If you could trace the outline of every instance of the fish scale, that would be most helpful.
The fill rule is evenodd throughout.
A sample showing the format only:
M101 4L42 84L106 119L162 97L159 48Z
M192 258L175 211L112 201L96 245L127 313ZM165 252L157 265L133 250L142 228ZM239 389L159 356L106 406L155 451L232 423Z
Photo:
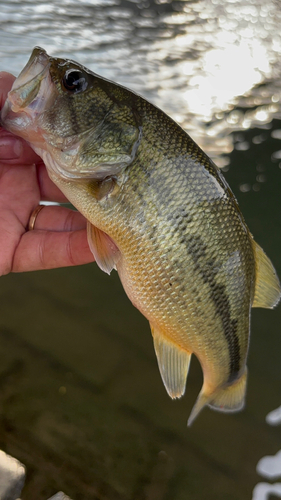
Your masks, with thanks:
M1 119L6 128L28 140L37 153L44 159L50 177L72 203L88 219L88 242L98 264L107 273L116 268L127 295L150 322L160 372L168 394L173 398L183 396L192 352L199 359L204 375L203 386L189 419L190 424L205 405L224 411L237 411L244 406L247 374L246 362L249 343L250 307L274 307L280 299L280 285L272 264L250 234L234 196L218 168L180 126L159 109L131 91L97 75L75 62L51 57L43 49L35 48L28 63L15 82L2 111Z
M155 254L159 253L159 237L164 236L162 231L160 236L159 234L155 239L157 246L152 250ZM188 272L184 272L186 273L181 277L181 283L189 283L190 279ZM197 219L197 223L193 230L197 235L200 227L201 221L198 217ZM197 301L198 297L200 297L200 291L196 287L193 300ZM177 264L176 268L171 270L171 276L178 275L178 270L179 268ZM195 253L191 245L189 245L188 252L193 257ZM180 253L179 257L179 261L185 266L186 259L183 259L183 257ZM165 233L164 237L165 241L170 239L170 233ZM188 329L189 325L184 316L184 328ZM178 203L175 203L175 207L172 207L169 203L169 210L177 209ZM177 238L181 238L187 235L180 233L176 233ZM149 266L154 265L146 261L145 266L147 270L149 270ZM141 279L138 275L139 265L138 263L137 270L137 278L138 282ZM177 254L173 246L171 247L173 250L173 254L176 258ZM186 311L186 298L183 304L184 308L184 311ZM190 274L194 274L194 269L190 268ZM169 313L170 304L168 300L167 308ZM213 242L211 239L211 248L215 248ZM143 295L146 291L142 289L140 294ZM162 172L159 172L159 164L158 167L158 174L160 177ZM175 190L177 190L178 185L174 183ZM147 279L144 284L144 287L147 288ZM163 213L164 220L166 215L164 211ZM186 171L186 177L188 177L188 171ZM179 281L180 277L177 277L177 281ZM171 229L174 229L172 225ZM188 242L185 240L185 244ZM127 242L130 244L130 241ZM161 177L160 178L161 183ZM178 300L177 303L178 306Z

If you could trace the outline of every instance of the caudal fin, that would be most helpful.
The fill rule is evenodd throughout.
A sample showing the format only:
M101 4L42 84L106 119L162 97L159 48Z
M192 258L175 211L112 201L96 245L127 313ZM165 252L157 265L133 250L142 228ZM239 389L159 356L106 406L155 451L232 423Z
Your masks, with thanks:
M244 405L247 377L247 368L246 367L243 375L235 382L231 385L225 387L221 387L215 391L209 394L204 391L204 385L199 395L188 420L188 426L190 426L201 410L207 405L214 409L218 411L227 412L234 412L238 411L242 409Z

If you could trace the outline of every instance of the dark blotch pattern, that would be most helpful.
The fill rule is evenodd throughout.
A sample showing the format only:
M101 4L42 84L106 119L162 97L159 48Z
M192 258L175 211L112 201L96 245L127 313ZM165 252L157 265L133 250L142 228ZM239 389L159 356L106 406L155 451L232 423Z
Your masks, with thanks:
M188 252L192 257L195 264L195 268L200 274L204 282L209 284L211 297L215 306L216 312L221 318L224 332L228 345L230 359L230 363L228 383L234 382L240 370L240 350L239 341L237 333L237 320L231 318L231 310L229 300L226 292L225 285L217 283L215 278L217 273L218 267L214 260L208 261L203 266L202 258L205 262L207 247L199 236L195 236L193 235L186 239L185 242Z

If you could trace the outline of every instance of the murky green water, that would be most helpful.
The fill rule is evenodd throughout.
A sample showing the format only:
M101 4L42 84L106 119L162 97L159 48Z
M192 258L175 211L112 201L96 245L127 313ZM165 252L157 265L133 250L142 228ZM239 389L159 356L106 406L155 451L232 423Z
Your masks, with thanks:
M0 447L27 465L27 479L21 500L43 500L61 489L75 500L102 499L115 500L263 500L281 497L281 461L277 454L281 447L281 418L277 413L266 416L281 405L281 343L280 338L281 306L274 311L253 310L247 400L246 410L238 414L226 415L206 409L190 429L186 427L186 421L201 386L202 378L199 364L193 359L185 397L179 401L170 401L160 379L148 324L125 296L116 273L109 278L93 264L78 268L5 276L0 281ZM254 236L272 259L281 277L280 187L281 183L281 119L280 108L281 4L276 0L247 0L149 1L90 0L20 1L0 2L0 45L1 69L18 73L35 45L41 45L50 53L75 59L106 77L117 81L141 93L176 119L222 167Z

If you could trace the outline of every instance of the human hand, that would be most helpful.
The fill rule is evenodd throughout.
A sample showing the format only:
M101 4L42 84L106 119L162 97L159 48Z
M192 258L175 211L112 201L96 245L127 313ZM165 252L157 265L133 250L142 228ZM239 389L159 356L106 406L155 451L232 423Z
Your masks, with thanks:
M22 139L16 137L0 127L0 276L12 272L20 272L61 267L84 264L95 260L87 244L86 220L80 213L58 205L44 206L37 216L33 230L28 231L28 224L32 213L41 201L52 201L66 203L67 200L62 193L49 178L44 163ZM15 79L10 73L0 72L0 109L2 109L8 93Z

